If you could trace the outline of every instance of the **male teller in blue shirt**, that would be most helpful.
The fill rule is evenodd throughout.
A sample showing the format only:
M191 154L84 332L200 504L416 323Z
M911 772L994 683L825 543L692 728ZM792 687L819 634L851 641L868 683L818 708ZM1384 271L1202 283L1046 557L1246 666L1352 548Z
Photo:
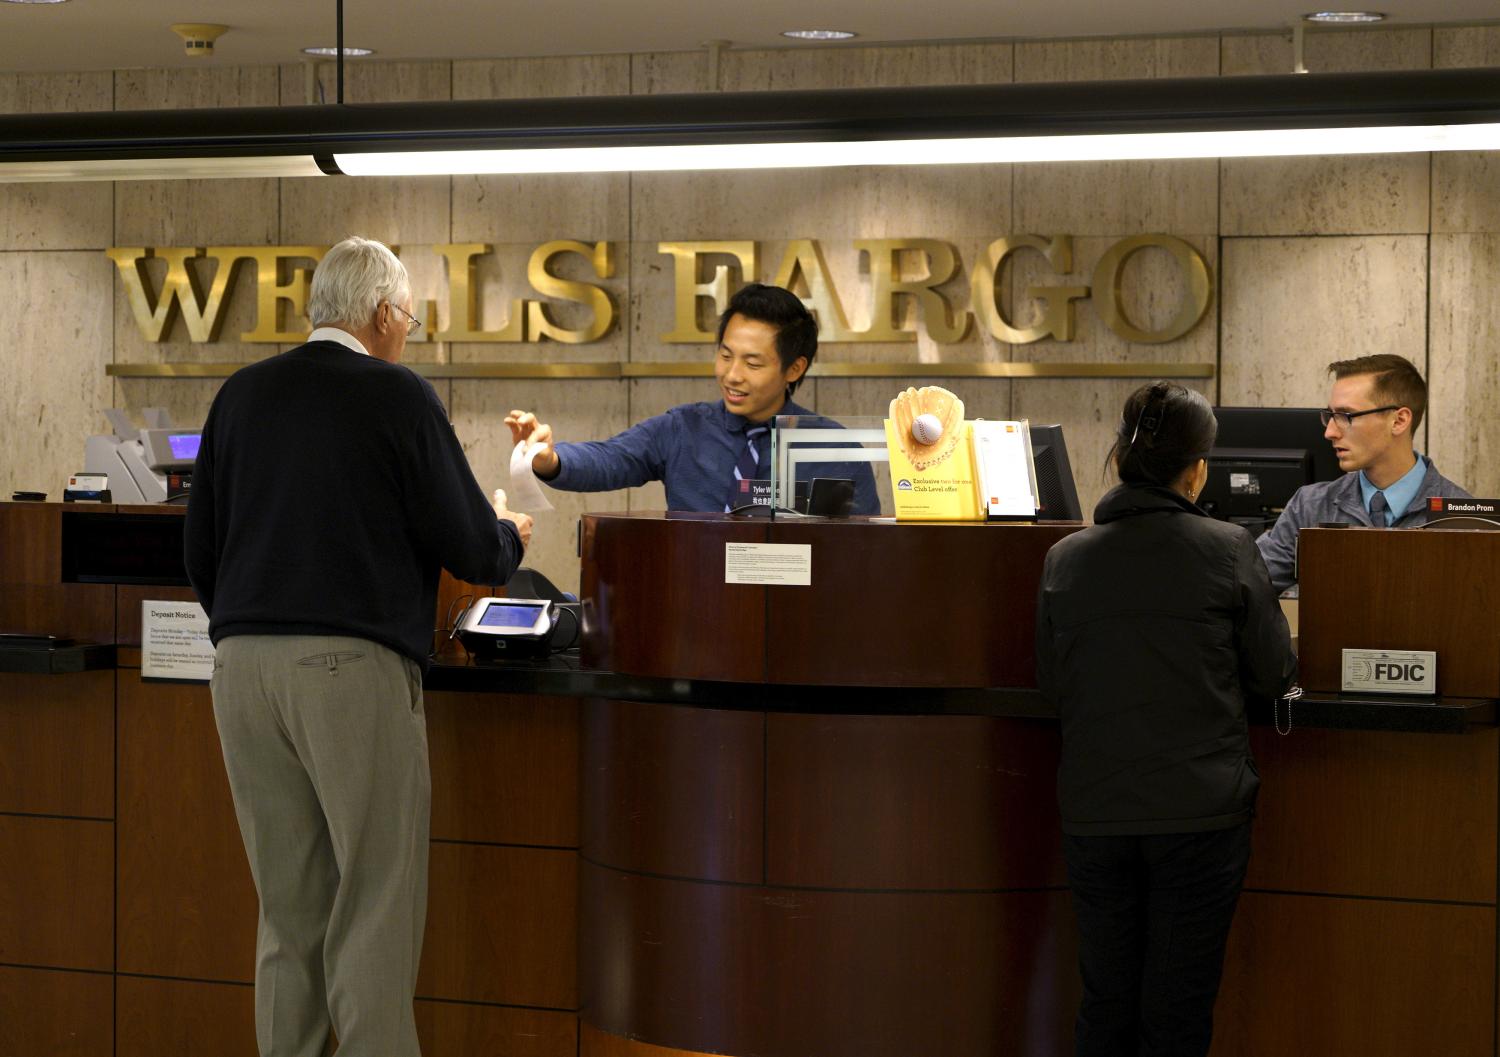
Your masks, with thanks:
M514 410L505 418L514 442L531 441L541 445L531 459L534 473L553 487L569 491L604 491L663 481L669 510L726 512L750 501L740 482L769 477L771 420L778 415L813 416L813 425L834 426L790 399L817 354L817 322L799 298L785 289L753 282L736 293L719 320L715 372L722 400L681 405L644 421L607 440L575 443L553 443L551 427L529 412ZM879 513L872 472L866 464L823 464L826 475L854 478L854 513Z
M1275 588L1280 592L1296 583L1296 547L1301 527L1326 523L1341 523L1371 527L1417 527L1425 522L1429 497L1471 498L1465 490L1440 474L1430 459L1414 451L1414 434L1425 412L1428 388L1413 363L1395 354L1376 354L1329 364L1334 380L1323 416L1325 434L1346 474L1338 480L1303 486L1293 496L1271 530L1256 540Z

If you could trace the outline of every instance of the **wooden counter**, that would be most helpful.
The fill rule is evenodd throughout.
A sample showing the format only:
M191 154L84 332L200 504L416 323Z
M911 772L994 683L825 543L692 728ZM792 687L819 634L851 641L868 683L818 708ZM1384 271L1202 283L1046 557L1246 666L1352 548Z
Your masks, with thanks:
M671 1057L712 1051L742 1057L1069 1054L1077 987L1072 926L1059 855L1054 799L1057 729L1029 682L1030 605L1045 543L1068 527L776 524L597 515L585 526L585 582L594 584L589 649L619 662L615 672L572 663L490 670L435 666L426 693L433 779L432 888L416 1016L426 1057ZM66 523L122 510L0 503L0 629L65 635L118 648L119 664L0 672L0 1054L51 1057L254 1055L250 986L256 904L233 816L206 686L142 681L138 667L140 601L192 597L183 586L71 581L59 546ZM1498 735L1493 696L1425 702L1345 697L1325 688L1294 709L1291 736L1277 735L1266 705L1253 710L1252 743L1264 779L1248 885L1231 939L1214 1053L1220 1056L1495 1054ZM737 538L812 546L814 585L723 593L723 542ZM936 594L959 649L925 646L906 632ZM1320 590L1317 571L1304 581L1304 650L1314 647ZM994 583L1007 585L1006 604L954 621ZM653 639L629 624L654 610L669 627ZM123 510L168 521L178 510Z
M0 1053L8 1057L159 1057L178 1054L255 1057L252 987L257 904L233 811L207 684L146 682L139 672L140 604L143 599L192 600L190 589L168 585L66 582L61 541L66 523L123 513L176 521L182 509L0 503L0 630L69 636L119 647L120 667L69 674L17 673L0 662ZM426 695L432 781L430 899L416 1017L425 1054L572 1057L577 1053L578 700L515 694L435 691Z

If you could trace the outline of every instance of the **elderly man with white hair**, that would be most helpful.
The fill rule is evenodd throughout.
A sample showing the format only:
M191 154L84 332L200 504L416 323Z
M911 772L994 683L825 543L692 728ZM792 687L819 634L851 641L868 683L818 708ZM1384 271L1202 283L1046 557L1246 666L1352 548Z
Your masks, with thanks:
M467 582L498 584L510 579L530 538L531 518L506 510L502 491L489 500L477 484L437 394L423 378L398 363L414 321L407 270L388 248L377 242L351 237L331 249L314 272L308 308L315 328L306 344L235 372L222 386L206 419L186 521L185 557L191 582L208 614L216 653L211 689L230 787L260 905L255 998L257 1036L261 1057L322 1057L334 1031L342 1057L418 1057L413 1001L425 921L430 791L422 680L430 652L440 566Z

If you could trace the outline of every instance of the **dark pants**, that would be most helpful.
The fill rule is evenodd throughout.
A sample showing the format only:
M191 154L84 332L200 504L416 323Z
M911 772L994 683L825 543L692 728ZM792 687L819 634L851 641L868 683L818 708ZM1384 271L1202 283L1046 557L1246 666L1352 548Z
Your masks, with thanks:
M1208 1052L1212 1035L1212 1016L1229 931L1250 855L1250 823L1230 829L1188 834L1082 837L1064 835L1064 853L1079 929L1083 997L1077 1023L1077 1057L1201 1057Z

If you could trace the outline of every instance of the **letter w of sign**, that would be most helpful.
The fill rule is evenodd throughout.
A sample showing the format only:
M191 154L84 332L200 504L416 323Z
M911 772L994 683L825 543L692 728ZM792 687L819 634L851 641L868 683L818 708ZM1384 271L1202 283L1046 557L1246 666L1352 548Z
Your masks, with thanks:
M237 254L212 253L216 266L206 299L202 294L197 274L188 264L189 260L207 255L205 249L188 247L154 249L146 247L117 247L106 249L107 254L116 263L138 326L147 340L159 343L170 332L175 314L180 310L192 342L216 341L226 307L225 294L239 259ZM145 260L154 256L167 262L167 272L159 293L152 295Z

